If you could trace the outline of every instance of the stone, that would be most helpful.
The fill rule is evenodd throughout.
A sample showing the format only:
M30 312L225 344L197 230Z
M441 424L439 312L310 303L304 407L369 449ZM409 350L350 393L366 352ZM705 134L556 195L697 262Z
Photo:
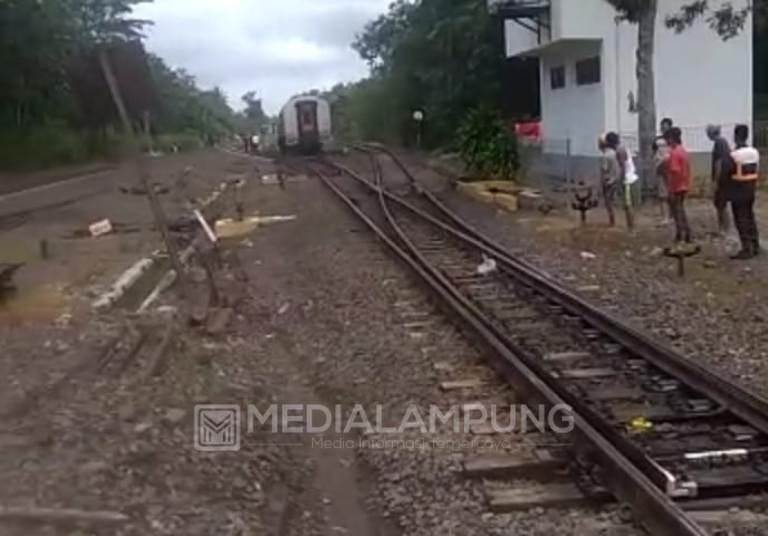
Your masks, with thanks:
M165 418L168 421L175 424L180 422L187 415L187 411L179 408L172 408L166 413Z

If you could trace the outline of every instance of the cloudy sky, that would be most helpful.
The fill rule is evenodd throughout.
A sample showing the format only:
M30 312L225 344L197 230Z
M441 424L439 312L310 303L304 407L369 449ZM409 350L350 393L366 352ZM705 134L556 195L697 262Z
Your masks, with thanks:
M137 16L155 21L155 25L149 29L147 45L151 51L163 57L169 65L186 69L197 78L203 88L219 85L227 93L231 106L241 107L240 96L250 90L256 90L262 98L267 112L275 113L287 99L295 93L314 88L327 88L339 81L357 80L367 74L367 67L350 47L350 43L368 20L385 11L391 0L156 0L151 4L141 5L136 11Z

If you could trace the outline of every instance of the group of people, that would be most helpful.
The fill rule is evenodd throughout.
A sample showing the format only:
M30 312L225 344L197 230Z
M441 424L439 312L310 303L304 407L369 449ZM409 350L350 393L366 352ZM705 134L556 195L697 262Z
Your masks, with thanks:
M730 221L727 209L730 202L735 224L741 240L741 250L730 258L736 259L750 259L760 254L761 250L754 210L760 160L759 152L748 143L750 133L748 125L736 125L734 132L735 146L733 150L717 125L709 125L706 133L713 143L712 164L713 199L717 215L720 234L724 236L729 231ZM691 161L682 139L682 132L668 117L661 121L661 133L653 143L654 164L658 181L656 188L660 202L663 224L669 221L668 212L675 226L675 241L677 245L693 243L693 236L685 208L685 203L693 182ZM610 132L600 137L598 144L602 154L600 170L602 191L610 225L615 225L614 201L617 193L623 190L624 207L629 228L633 229L634 221L632 206L632 186L638 178L631 152L623 146L617 133Z

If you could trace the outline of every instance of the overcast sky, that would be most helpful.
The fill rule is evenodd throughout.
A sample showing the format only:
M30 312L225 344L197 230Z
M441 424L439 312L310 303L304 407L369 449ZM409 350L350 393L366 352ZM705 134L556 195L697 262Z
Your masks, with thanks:
M289 97L296 93L314 88L327 88L339 81L354 81L367 75L367 67L350 47L350 43L368 20L385 11L391 0L154 0L153 4L139 5L135 15L154 21L154 26L148 30L147 48L164 58L169 65L186 69L197 78L203 88L219 85L228 96L231 105L241 108L240 96L250 90L258 91L268 113L275 113Z

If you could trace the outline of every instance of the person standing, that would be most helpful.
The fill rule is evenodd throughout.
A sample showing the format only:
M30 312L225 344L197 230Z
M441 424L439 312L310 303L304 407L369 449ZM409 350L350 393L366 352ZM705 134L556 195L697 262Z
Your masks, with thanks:
M654 167L657 179L656 186L656 192L660 209L661 220L660 225L664 226L670 223L670 218L667 209L669 202L669 197L666 186L667 182L666 175L666 166L670 153L670 149L666 139L666 135L674 126L673 120L669 118L664 118L660 123L660 134L655 140L652 147L654 155Z
M721 127L718 125L709 125L706 130L708 138L713 142L712 161L712 169L711 176L713 188L713 202L717 212L719 236L725 237L730 229L730 219L727 211L728 201L728 184L731 179L732 167L731 149L729 143L721 134Z
M692 243L692 235L685 208L685 201L692 184L692 179L690 158L682 142L682 133L679 128L674 127L667 131L665 138L669 148L669 156L666 163L666 185L669 207L676 229L675 240L678 244L682 242Z
M610 133L606 135L601 135L598 141L598 146L602 154L600 162L600 183L606 210L609 218L609 224L611 227L615 226L615 221L614 200L619 187L620 175L620 166L617 155L616 149L617 143L615 145L609 142L613 141Z
M630 152L621 142L620 136L615 132L610 132L605 135L605 142L608 148L615 152L618 165L618 177L616 190L620 193L625 214L627 227L630 231L634 229L634 218L631 193L632 184L637 180L637 174L634 164L634 160Z
M619 135L615 133L617 146L617 156L620 167L621 182L623 189L623 200L627 227L630 231L634 231L634 212L633 189L639 178L634 161L634 158L630 149L620 142Z
M748 145L749 129L748 125L737 125L734 132L735 150L730 154L733 161L733 172L728 187L729 195L735 222L741 241L741 251L731 257L735 260L745 260L759 255L761 251L758 230L754 213L754 205L759 171L760 155L756 149Z

